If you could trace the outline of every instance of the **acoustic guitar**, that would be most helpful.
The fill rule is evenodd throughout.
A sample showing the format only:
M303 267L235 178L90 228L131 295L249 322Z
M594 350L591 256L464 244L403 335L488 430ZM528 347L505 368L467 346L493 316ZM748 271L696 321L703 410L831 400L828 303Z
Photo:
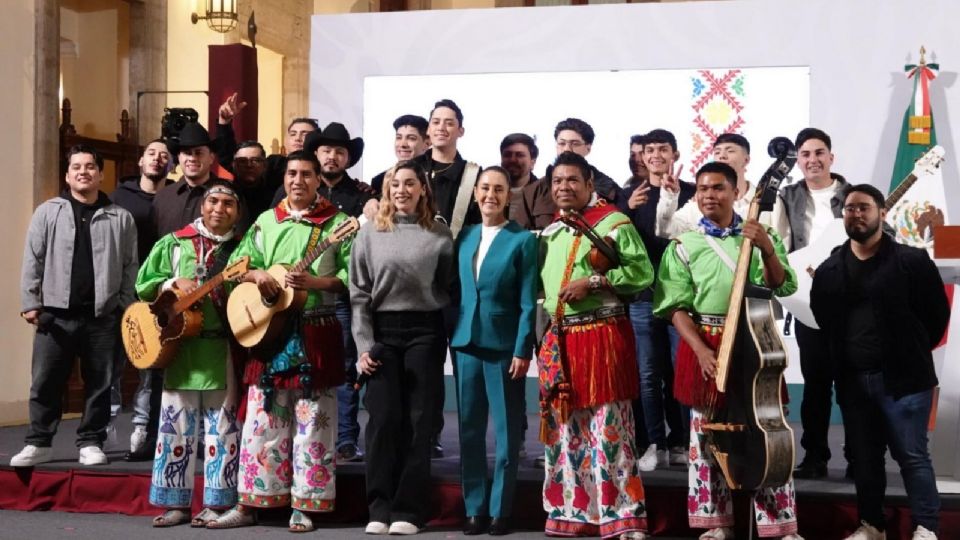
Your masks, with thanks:
M189 294L175 288L162 291L153 303L135 302L126 309L121 322L121 334L124 347L132 364L139 369L166 368L175 357L181 338L199 335L202 327L203 319L199 304L201 300L224 281L237 279L248 271L249 257L243 257L227 267L215 277L205 282Z
M227 317L229 325L237 340L244 347L251 348L276 338L283 328L290 313L302 310L307 298L307 291L283 286L287 272L303 272L327 249L356 233L360 226L356 218L351 217L341 223L320 243L308 252L303 259L291 267L279 264L274 265L266 270L283 288L276 298L263 298L256 283L247 282L239 284L232 292L227 302Z

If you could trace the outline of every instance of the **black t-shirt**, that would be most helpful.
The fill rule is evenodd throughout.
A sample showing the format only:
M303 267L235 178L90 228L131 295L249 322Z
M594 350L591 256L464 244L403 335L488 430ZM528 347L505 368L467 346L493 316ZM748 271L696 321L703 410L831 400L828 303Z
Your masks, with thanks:
M454 163L444 163L433 160L431 152L429 151L415 159L422 167L430 184L438 214L443 217L447 224L451 223L454 209L461 182L466 165L466 161L457 153ZM464 219L464 225L480 223L481 219L478 206L474 202L471 194L471 200ZM469 179L469 181L475 182L477 178Z
M104 193L100 192L96 201L92 204L85 204L77 200L69 193L63 195L71 202L75 223L74 249L71 270L70 296L69 307L70 311L88 314L94 313L95 297L95 283L90 225L92 219L97 210L109 204L110 200Z
M633 192L642 185L642 181L632 177L623 189L622 202L618 203L620 210L628 216L638 231L656 273L664 252L670 243L670 239L656 236L656 210L661 191L659 186L650 186L647 202L634 209L629 208L628 201ZM678 204L679 209L695 195L695 185L681 180ZM639 300L646 301L653 301L653 287L651 286L640 293Z
M880 360L884 353L878 320L869 293L864 285L865 280L877 269L879 262L875 256L865 260L859 260L848 247L844 254L844 262L848 286L846 299L848 306L847 313L845 350L845 367L848 371L863 372L875 372L881 369Z

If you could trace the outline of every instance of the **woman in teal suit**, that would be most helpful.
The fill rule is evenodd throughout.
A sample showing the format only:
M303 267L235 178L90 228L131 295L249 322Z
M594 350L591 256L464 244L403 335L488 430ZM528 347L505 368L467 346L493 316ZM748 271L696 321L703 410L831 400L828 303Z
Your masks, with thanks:
M520 444L522 417L525 413L524 382L535 341L534 332L537 283L537 245L535 236L504 216L510 198L509 175L502 167L490 167L481 174L473 191L480 208L483 223L464 228L456 243L461 298L459 318L451 340L456 362L461 448L462 485L467 518L463 533L470 535L486 531L493 536L509 532L508 518L512 508ZM492 417L496 436L496 457L491 488L487 490L486 437L488 413Z

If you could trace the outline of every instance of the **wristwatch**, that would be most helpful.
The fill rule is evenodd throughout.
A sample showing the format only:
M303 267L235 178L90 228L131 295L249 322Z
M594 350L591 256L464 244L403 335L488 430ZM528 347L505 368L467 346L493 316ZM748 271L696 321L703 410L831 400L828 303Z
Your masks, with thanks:
M600 289L603 283L601 275L597 274L592 274L588 279L588 286L590 290L596 290Z

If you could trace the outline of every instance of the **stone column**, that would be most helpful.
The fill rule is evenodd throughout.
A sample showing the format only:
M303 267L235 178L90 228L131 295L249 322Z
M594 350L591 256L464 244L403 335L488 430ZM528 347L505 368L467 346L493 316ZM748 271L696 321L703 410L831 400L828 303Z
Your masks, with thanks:
M36 0L34 7L36 16L35 27L35 90L34 113L35 122L33 152L34 156L34 205L58 194L61 180L59 172L59 65L60 13L58 0Z
M130 3L130 47L129 88L130 102L127 108L132 118L131 133L133 138L142 144L159 137L161 133L161 122L166 101L165 94L144 94L139 100L139 118L137 108L137 93L148 90L166 91L167 77L167 7L164 0L143 0Z

